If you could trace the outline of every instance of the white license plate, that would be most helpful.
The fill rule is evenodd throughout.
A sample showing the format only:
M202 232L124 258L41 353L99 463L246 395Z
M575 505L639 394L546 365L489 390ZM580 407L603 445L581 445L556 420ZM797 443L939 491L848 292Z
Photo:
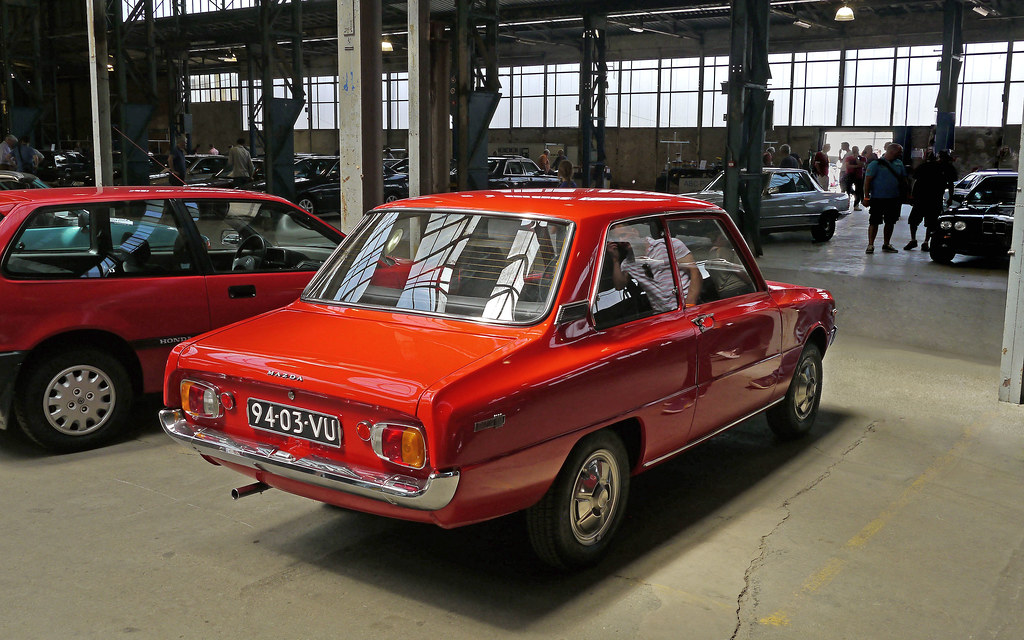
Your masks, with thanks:
M250 397L247 404L247 417L249 425L254 428L303 439L335 447L340 447L342 440L340 417Z

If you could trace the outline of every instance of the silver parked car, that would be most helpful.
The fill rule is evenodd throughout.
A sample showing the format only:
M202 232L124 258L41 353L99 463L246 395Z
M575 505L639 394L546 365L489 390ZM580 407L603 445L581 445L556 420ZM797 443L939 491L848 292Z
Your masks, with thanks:
M849 214L849 196L843 193L824 191L805 169L765 168L761 205L760 226L762 234L778 231L810 230L815 241L829 241L834 234L837 220ZM725 178L722 172L701 192L684 194L722 207L724 199L723 193Z

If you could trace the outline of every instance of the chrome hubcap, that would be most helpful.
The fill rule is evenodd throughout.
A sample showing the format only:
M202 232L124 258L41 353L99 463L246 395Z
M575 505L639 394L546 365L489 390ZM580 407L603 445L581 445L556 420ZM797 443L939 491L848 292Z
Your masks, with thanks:
M618 468L610 452L602 449L592 453L582 466L577 476L570 504L570 522L573 535L579 543L586 545L595 544L604 536L611 524L618 505L621 486Z
M313 208L313 204L311 200L307 199L303 199L298 202L300 207L308 212L312 212Z
M814 402L817 396L819 383L817 367L811 358L803 361L794 379L794 405L797 418L803 420L809 416L814 406Z
M47 394L43 401L43 410L47 420L54 429L66 435L84 435L95 431L103 426L110 418L116 398L115 390L109 378L102 370L86 365L76 365L60 372L51 380L47 387Z

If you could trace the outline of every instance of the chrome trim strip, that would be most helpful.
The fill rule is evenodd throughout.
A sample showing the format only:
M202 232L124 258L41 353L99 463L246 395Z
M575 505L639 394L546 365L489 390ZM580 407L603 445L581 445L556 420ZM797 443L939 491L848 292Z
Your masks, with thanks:
M455 494L460 478L459 471L436 473L425 479L350 466L317 456L298 458L273 446L228 435L212 429L195 427L185 420L181 411L176 409L164 409L159 412L160 425L167 434L184 445L208 456L298 481L411 509L433 511L447 506Z
M764 407L753 412L697 440L687 444L680 448L669 453L665 454L654 460L644 463L645 468L651 466L676 455L692 447L729 429L739 423L762 412L783 401L786 397L784 396L772 402Z

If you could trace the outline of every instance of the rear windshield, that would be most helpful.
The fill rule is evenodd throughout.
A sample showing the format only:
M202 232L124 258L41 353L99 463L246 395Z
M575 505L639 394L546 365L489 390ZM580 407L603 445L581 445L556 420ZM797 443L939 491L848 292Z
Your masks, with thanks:
M322 268L303 294L303 299L515 324L534 323L547 315L564 264L571 224L560 220L480 214L388 210L373 214Z

